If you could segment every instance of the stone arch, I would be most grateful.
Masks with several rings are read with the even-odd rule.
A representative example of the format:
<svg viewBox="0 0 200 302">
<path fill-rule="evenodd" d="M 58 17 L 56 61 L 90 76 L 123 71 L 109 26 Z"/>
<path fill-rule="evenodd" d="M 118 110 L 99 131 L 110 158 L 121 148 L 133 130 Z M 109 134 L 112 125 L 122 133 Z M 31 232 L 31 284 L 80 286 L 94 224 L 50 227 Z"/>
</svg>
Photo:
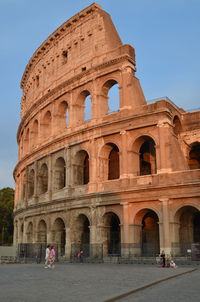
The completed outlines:
<svg viewBox="0 0 200 302">
<path fill-rule="evenodd" d="M 100 166 L 99 170 L 100 172 L 100 178 L 103 180 L 109 180 L 116 179 L 120 178 L 120 166 L 119 153 L 119 149 L 117 145 L 113 143 L 107 143 L 107 144 L 103 146 L 100 152 L 99 160 Z"/>
<path fill-rule="evenodd" d="M 29 199 L 34 195 L 35 179 L 35 173 L 34 169 L 31 169 L 31 170 L 28 175 L 28 192 L 27 196 L 28 194 L 28 199 Z"/>
<path fill-rule="evenodd" d="M 74 167 L 74 181 L 75 185 L 83 185 L 89 183 L 90 176 L 89 173 L 90 165 L 89 160 L 89 156 L 86 150 L 81 150 L 77 152 L 75 156 Z"/>
<path fill-rule="evenodd" d="M 63 157 L 58 157 L 60 158 L 57 158 L 55 163 L 54 170 L 54 190 L 58 190 L 63 189 L 66 185 L 66 165 L 65 161 Z"/>
<path fill-rule="evenodd" d="M 76 118 L 79 123 L 90 120 L 92 117 L 92 103 L 91 94 L 89 90 L 84 90 L 80 93 L 79 93 L 76 104 L 77 104 L 77 107 Z"/>
<path fill-rule="evenodd" d="M 74 246 L 72 249 L 73 253 L 75 253 L 75 254 L 81 250 L 82 250 L 85 257 L 89 256 L 90 252 L 90 221 L 88 217 L 84 214 L 82 213 L 77 216 L 75 221 L 73 231 L 74 229 Z"/>
<path fill-rule="evenodd" d="M 200 169 L 200 142 L 195 142 L 191 144 L 189 154 L 189 158 L 188 162 L 190 170 L 191 169 Z"/>
<path fill-rule="evenodd" d="M 103 230 L 104 228 L 103 235 L 103 254 L 104 256 L 109 255 L 120 255 L 121 253 L 121 234 L 120 223 L 120 219 L 118 215 L 111 211 L 110 212 L 106 212 L 103 217 Z"/>
<path fill-rule="evenodd" d="M 37 232 L 38 238 L 38 242 L 41 243 L 46 244 L 47 242 L 47 225 L 44 219 L 41 219 L 38 224 Z"/>
<path fill-rule="evenodd" d="M 65 101 L 61 101 L 58 106 L 57 117 L 57 122 L 59 125 L 59 130 L 63 130 L 61 129 L 66 126 L 69 122 L 69 106 L 68 102 L 64 100 Z"/>
<path fill-rule="evenodd" d="M 120 107 L 120 102 L 119 85 L 117 80 L 115 79 L 109 79 L 102 85 L 101 92 L 101 103 L 100 105 L 103 110 L 103 114 L 111 113 L 114 112 L 119 111 Z"/>
<path fill-rule="evenodd" d="M 30 137 L 30 132 L 29 128 L 28 128 L 25 133 L 24 144 L 24 151 L 26 155 L 29 151 Z"/>
<path fill-rule="evenodd" d="M 48 190 L 48 168 L 46 163 L 43 163 L 40 168 L 38 178 L 38 192 L 39 194 L 43 194 L 47 192 Z"/>
<path fill-rule="evenodd" d="M 27 228 L 26 237 L 27 235 L 27 243 L 33 243 L 33 223 L 31 222 L 29 222 Z"/>
<path fill-rule="evenodd" d="M 135 165 L 135 169 L 137 169 L 137 174 L 140 175 L 148 175 L 157 173 L 156 154 L 156 146 L 155 142 L 152 137 L 145 135 L 141 136 L 136 139 L 133 145 L 133 165 Z"/>
<path fill-rule="evenodd" d="M 177 210 L 174 217 L 175 217 L 175 221 L 179 227 L 178 238 L 179 245 L 180 251 L 180 255 L 185 256 L 187 255 L 187 251 L 189 248 L 190 250 L 193 243 L 200 243 L 200 211 L 197 207 L 190 205 L 185 205 Z"/>
<path fill-rule="evenodd" d="M 173 119 L 173 123 L 174 131 L 175 135 L 176 135 L 180 134 L 182 130 L 182 126 L 179 118 L 176 114 Z"/>
<path fill-rule="evenodd" d="M 52 116 L 50 111 L 48 110 L 44 115 L 42 120 L 41 127 L 41 137 L 45 139 L 49 137 L 50 135 L 51 137 L 52 131 Z"/>
<path fill-rule="evenodd" d="M 38 119 L 34 120 L 32 127 L 31 134 L 31 144 L 32 146 L 36 146 L 38 143 L 38 120 L 36 120 Z"/>
<path fill-rule="evenodd" d="M 58 256 L 62 256 L 65 255 L 66 236 L 66 229 L 64 220 L 60 217 L 57 217 L 54 222 L 53 224 L 52 235 L 52 242 L 53 242 L 57 245 L 58 255 Z"/>
<path fill-rule="evenodd" d="M 134 236 L 136 241 L 138 245 L 139 253 L 143 256 L 151 256 L 151 257 L 156 255 L 159 254 L 160 250 L 159 228 L 159 217 L 157 213 L 153 210 L 148 208 L 146 208 L 139 210 L 136 214 L 134 220 L 135 228 L 135 232 Z"/>
</svg>

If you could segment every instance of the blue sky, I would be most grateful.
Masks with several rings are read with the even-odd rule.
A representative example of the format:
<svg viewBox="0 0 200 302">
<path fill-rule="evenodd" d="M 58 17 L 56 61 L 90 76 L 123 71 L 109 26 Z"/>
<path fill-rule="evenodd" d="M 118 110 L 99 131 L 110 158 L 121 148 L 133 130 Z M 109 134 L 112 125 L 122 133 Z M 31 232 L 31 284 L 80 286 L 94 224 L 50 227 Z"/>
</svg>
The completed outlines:
<svg viewBox="0 0 200 302">
<path fill-rule="evenodd" d="M 200 0 L 115 0 L 99 0 L 97 3 L 110 14 L 114 23 L 123 42 L 134 46 L 136 54 L 137 71 L 136 75 L 139 79 L 147 100 L 167 96 L 180 107 L 186 110 L 200 107 L 200 29 Z M 26 65 L 33 53 L 46 38 L 58 27 L 73 15 L 92 3 L 92 1 L 82 0 L 76 0 L 72 1 L 66 0 L 0 0 L 0 77 L 1 81 L 0 98 L 0 188 L 8 186 L 14 187 L 12 173 L 17 161 L 17 151 L 16 134 L 20 119 L 20 102 L 21 96 L 20 81 Z"/>
</svg>

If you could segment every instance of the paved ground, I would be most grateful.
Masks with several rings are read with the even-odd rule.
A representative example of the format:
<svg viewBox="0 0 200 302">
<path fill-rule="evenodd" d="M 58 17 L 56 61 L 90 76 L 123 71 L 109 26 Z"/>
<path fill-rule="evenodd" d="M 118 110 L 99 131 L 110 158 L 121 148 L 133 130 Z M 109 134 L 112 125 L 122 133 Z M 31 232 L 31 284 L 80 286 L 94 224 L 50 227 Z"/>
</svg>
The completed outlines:
<svg viewBox="0 0 200 302">
<path fill-rule="evenodd" d="M 39 264 L 4 264 L 0 265 L 0 302 L 79 302 L 102 302 L 119 295 L 145 285 L 149 283 L 191 270 L 192 267 L 172 269 L 168 268 L 159 268 L 155 266 L 151 266 L 120 264 L 81 264 L 57 264 L 54 270 L 50 269 L 44 269 L 43 265 Z M 148 302 L 155 301 L 159 302 L 157 292 L 162 296 L 162 301 L 166 302 L 178 301 L 177 294 L 184 292 L 188 299 L 191 294 L 199 294 L 198 286 L 200 283 L 200 269 L 198 271 L 174 278 L 156 285 L 150 288 L 146 289 L 139 293 L 134 293 L 134 301 L 144 301 L 148 298 Z M 133 301 L 133 296 L 131 296 L 119 301 Z M 166 299 L 166 297 L 171 297 L 171 295 L 176 297 L 176 300 Z M 165 293 L 165 298 L 163 301 L 162 293 Z M 192 301 L 184 298 L 183 301 Z M 149 299 L 152 294 L 152 300 Z"/>
</svg>

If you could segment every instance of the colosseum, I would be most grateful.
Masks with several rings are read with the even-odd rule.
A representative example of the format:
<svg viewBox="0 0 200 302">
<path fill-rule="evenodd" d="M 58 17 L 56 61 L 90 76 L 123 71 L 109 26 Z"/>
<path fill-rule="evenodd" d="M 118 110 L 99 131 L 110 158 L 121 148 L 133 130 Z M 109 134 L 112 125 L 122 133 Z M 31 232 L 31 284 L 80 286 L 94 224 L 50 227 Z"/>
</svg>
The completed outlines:
<svg viewBox="0 0 200 302">
<path fill-rule="evenodd" d="M 34 246 L 45 247 L 49 242 L 56 246 L 58 256 L 72 257 L 82 249 L 85 257 L 106 259 L 111 256 L 124 258 L 145 257 L 153 257 L 162 251 L 177 256 L 185 256 L 197 250 L 196 257 L 200 256 L 200 110 L 187 112 L 178 107 L 166 97 L 147 103 L 139 82 L 135 75 L 136 71 L 135 51 L 133 47 L 122 43 L 109 15 L 98 4 L 94 3 L 68 20 L 50 35 L 34 53 L 26 66 L 21 82 L 23 93 L 21 101 L 21 121 L 17 134 L 19 149 L 19 160 L 14 171 L 16 186 L 14 217 L 14 244 L 19 248 L 26 248 L 30 255 Z"/>
</svg>

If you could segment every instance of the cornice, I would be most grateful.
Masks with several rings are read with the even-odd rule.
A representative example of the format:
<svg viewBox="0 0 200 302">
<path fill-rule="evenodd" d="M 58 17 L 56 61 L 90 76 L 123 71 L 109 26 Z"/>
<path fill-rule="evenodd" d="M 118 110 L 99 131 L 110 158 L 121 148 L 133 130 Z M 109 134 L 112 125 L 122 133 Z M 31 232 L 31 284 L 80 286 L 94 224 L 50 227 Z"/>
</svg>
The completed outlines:
<svg viewBox="0 0 200 302">
<path fill-rule="evenodd" d="M 70 31 L 80 25 L 80 24 L 84 19 L 95 11 L 100 10 L 101 10 L 101 6 L 96 3 L 93 3 L 69 19 L 65 22 L 50 35 L 38 48 L 34 53 L 30 59 L 26 67 L 22 77 L 20 87 L 23 88 L 31 71 L 33 68 L 37 63 L 50 48 L 55 45 L 56 42 L 60 40 L 63 36 L 67 35 Z"/>
</svg>

